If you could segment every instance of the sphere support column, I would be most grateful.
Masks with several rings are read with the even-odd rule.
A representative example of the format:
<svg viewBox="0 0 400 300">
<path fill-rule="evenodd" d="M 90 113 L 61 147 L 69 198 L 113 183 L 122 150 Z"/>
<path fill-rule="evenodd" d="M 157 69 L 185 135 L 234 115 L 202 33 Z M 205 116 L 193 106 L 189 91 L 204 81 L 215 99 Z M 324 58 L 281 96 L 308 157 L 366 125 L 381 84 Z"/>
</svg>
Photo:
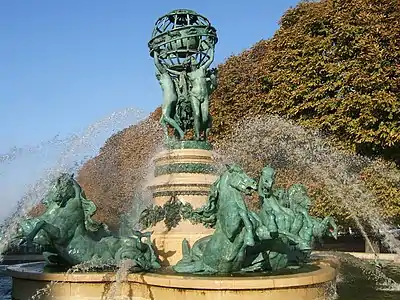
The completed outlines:
<svg viewBox="0 0 400 300">
<path fill-rule="evenodd" d="M 171 149 L 160 152 L 154 159 L 155 167 L 155 177 L 148 187 L 152 192 L 155 205 L 162 206 L 173 197 L 184 203 L 189 203 L 195 208 L 200 207 L 206 203 L 211 184 L 217 179 L 216 173 L 216 169 L 213 163 L 212 152 L 208 149 L 184 148 L 182 149 Z M 164 266 L 173 265 L 182 258 L 182 240 L 187 239 L 191 245 L 200 238 L 212 234 L 213 230 L 205 227 L 201 224 L 192 225 L 189 220 L 181 220 L 178 225 L 170 230 L 166 227 L 164 222 L 160 222 L 149 230 L 153 231 L 152 238 L 158 254 Z"/>
</svg>

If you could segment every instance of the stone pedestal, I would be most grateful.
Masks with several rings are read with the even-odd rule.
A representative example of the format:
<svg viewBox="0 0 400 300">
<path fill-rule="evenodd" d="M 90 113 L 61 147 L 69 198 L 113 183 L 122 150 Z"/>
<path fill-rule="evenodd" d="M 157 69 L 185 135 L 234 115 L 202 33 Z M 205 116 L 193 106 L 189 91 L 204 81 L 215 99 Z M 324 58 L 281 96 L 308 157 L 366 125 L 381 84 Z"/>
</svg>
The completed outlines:
<svg viewBox="0 0 400 300">
<path fill-rule="evenodd" d="M 207 200 L 211 184 L 217 179 L 215 165 L 214 167 L 211 150 L 205 149 L 171 149 L 159 153 L 154 159 L 155 167 L 155 177 L 150 183 L 148 187 L 152 193 L 155 205 L 161 206 L 174 196 L 184 203 L 188 202 L 195 208 L 201 207 Z M 154 242 L 160 258 L 164 266 L 173 265 L 182 258 L 182 241 L 185 237 L 191 245 L 199 239 L 207 235 L 212 234 L 213 230 L 208 229 L 201 225 L 193 225 L 188 221 L 182 220 L 178 226 L 168 231 L 163 222 L 158 223 L 155 227 L 148 229 L 153 231 Z"/>
<path fill-rule="evenodd" d="M 259 300 L 291 300 L 295 299 L 310 300 L 326 300 L 333 299 L 333 295 L 338 267 L 334 259 L 326 259 L 313 262 L 314 271 L 302 272 L 296 274 L 261 276 L 195 276 L 174 274 L 174 275 L 147 273 L 128 274 L 125 278 L 117 280 L 118 276 L 114 273 L 99 272 L 95 273 L 43 273 L 43 263 L 34 263 L 10 266 L 5 274 L 13 278 L 12 299 L 19 300 L 32 299 L 32 295 L 39 295 L 34 298 L 40 300 L 92 300 L 96 299 L 131 300 L 238 300 L 246 299 Z"/>
</svg>

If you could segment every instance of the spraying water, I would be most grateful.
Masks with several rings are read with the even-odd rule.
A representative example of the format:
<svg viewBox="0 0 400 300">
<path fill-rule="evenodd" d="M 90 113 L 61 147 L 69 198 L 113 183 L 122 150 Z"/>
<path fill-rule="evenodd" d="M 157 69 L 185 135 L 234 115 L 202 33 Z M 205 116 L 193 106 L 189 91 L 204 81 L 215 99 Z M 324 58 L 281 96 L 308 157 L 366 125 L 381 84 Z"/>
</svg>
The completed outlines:
<svg viewBox="0 0 400 300">
<path fill-rule="evenodd" d="M 333 256 L 337 257 L 340 261 L 342 265 L 348 265 L 352 267 L 360 270 L 364 276 L 366 278 L 375 284 L 376 288 L 380 290 L 391 291 L 400 291 L 400 284 L 393 279 L 387 276 L 381 269 L 376 267 L 371 261 L 361 259 L 354 256 L 350 254 L 342 252 L 327 252 L 325 253 L 318 253 L 317 255 L 313 254 L 317 258 L 321 258 L 326 257 Z M 344 280 L 343 278 L 343 274 L 339 275 L 340 280 Z"/>
<path fill-rule="evenodd" d="M 73 136 L 63 139 L 59 137 L 61 136 L 57 135 L 50 140 L 42 142 L 37 145 L 32 146 L 18 147 L 14 146 L 6 153 L 0 154 L 0 164 L 8 163 L 24 156 L 34 154 L 38 152 L 42 151 L 49 147 L 63 145 L 67 144 L 73 139 L 77 137 Z"/>
<path fill-rule="evenodd" d="M 348 154 L 335 150 L 325 138 L 318 133 L 308 131 L 284 119 L 273 116 L 266 118 L 258 118 L 241 122 L 236 131 L 214 145 L 215 150 L 214 157 L 221 168 L 224 163 L 233 162 L 246 166 L 253 165 L 254 169 L 258 169 L 267 163 L 275 168 L 283 170 L 292 169 L 297 169 L 301 177 L 316 179 L 322 183 L 332 196 L 332 201 L 340 200 L 344 208 L 349 211 L 362 232 L 368 241 L 366 233 L 357 216 L 361 213 L 368 222 L 374 231 L 384 233 L 384 242 L 394 253 L 400 253 L 399 243 L 389 231 L 389 226 L 379 208 L 374 203 L 375 197 L 372 192 L 368 190 L 359 178 L 360 172 L 367 167 L 373 168 L 376 173 L 384 175 L 395 183 L 400 181 L 400 175 L 391 169 L 387 169 L 385 163 L 380 161 L 373 161 L 363 157 Z M 132 112 L 139 118 L 139 113 L 135 110 L 115 113 L 88 128 L 83 135 L 70 139 L 65 151 L 61 154 L 52 168 L 45 170 L 40 180 L 28 188 L 17 212 L 10 220 L 4 232 L 6 237 L 11 236 L 19 217 L 23 216 L 44 194 L 48 187 L 48 183 L 61 172 L 68 171 L 77 166 L 76 162 L 82 154 L 94 149 L 92 139 L 103 132 L 105 127 L 119 123 Z M 139 168 L 133 167 L 124 171 L 126 176 L 135 172 L 140 172 L 142 178 L 137 189 L 135 200 L 131 210 L 128 214 L 134 224 L 143 208 L 149 204 L 152 200 L 146 189 L 146 185 L 153 175 L 153 165 L 151 160 Z M 376 268 L 366 267 L 364 262 L 346 256 L 342 258 L 361 267 L 366 275 L 375 279 L 382 288 L 397 289 L 397 283 L 387 277 Z M 118 269 L 116 279 L 110 291 L 110 296 L 114 297 L 125 279 L 132 264 L 128 261 L 121 264 Z M 159 140 L 155 136 L 151 150 L 154 155 L 162 149 Z M 76 266 L 67 272 L 86 271 L 86 266 Z M 148 126 L 159 126 L 158 122 L 150 122 Z M 1 240 L 0 249 L 6 245 Z M 126 180 L 125 175 L 120 180 Z"/>
<path fill-rule="evenodd" d="M 64 150 L 56 156 L 52 163 L 47 163 L 51 166 L 43 168 L 37 172 L 39 176 L 33 176 L 30 174 L 29 178 L 30 182 L 23 186 L 19 186 L 21 197 L 13 197 L 10 199 L 5 199 L 7 203 L 15 203 L 16 207 L 14 213 L 3 222 L 0 243 L 0 254 L 6 250 L 20 220 L 24 216 L 42 199 L 48 190 L 50 184 L 61 172 L 72 172 L 80 165 L 76 163 L 80 161 L 90 154 L 95 154 L 104 141 L 109 135 L 118 131 L 141 120 L 146 116 L 144 112 L 134 108 L 129 108 L 118 112 L 113 113 L 90 126 L 80 135 L 75 135 L 67 139 L 68 143 L 64 146 Z M 27 173 L 25 168 L 20 171 Z M 39 178 L 39 180 L 32 180 L 35 178 Z M 15 181 L 16 186 L 19 181 Z M 0 255 L 0 262 L 2 258 Z"/>
<path fill-rule="evenodd" d="M 364 237 L 369 240 L 358 216 L 362 216 L 368 223 L 374 232 L 384 235 L 382 242 L 393 252 L 400 255 L 400 241 L 389 231 L 390 225 L 385 218 L 381 208 L 376 205 L 376 196 L 368 189 L 360 178 L 361 171 L 368 167 L 373 168 L 379 175 L 388 174 L 391 180 L 399 184 L 400 172 L 395 172 L 381 161 L 373 161 L 364 157 L 347 153 L 335 149 L 327 139 L 319 133 L 307 130 L 302 127 L 296 125 L 292 122 L 276 116 L 267 116 L 250 119 L 246 119 L 238 123 L 231 135 L 220 141 L 215 146 L 215 150 L 224 163 L 233 161 L 244 166 L 252 166 L 252 171 L 261 169 L 264 164 L 268 164 L 286 174 L 290 174 L 289 170 L 296 170 L 298 177 L 311 184 L 322 184 L 333 202 L 341 205 L 354 219 Z"/>
<path fill-rule="evenodd" d="M 148 188 L 149 183 L 154 180 L 154 170 L 155 166 L 153 161 L 156 154 L 165 149 L 161 139 L 162 133 L 162 129 L 159 122 L 155 120 L 147 119 L 145 124 L 141 124 L 140 128 L 136 128 L 137 130 L 141 130 L 141 135 L 147 135 L 146 141 L 140 141 L 145 143 L 146 151 L 147 153 L 143 156 L 141 156 L 141 161 L 136 160 L 136 164 L 127 164 L 122 168 L 118 168 L 118 181 L 121 181 L 116 185 L 123 188 L 130 187 L 126 189 L 128 199 L 118 199 L 118 201 L 128 201 L 130 205 L 124 215 L 124 217 L 128 224 L 130 230 L 141 230 L 139 223 L 140 213 L 146 208 L 153 203 L 153 199 L 151 191 Z M 107 166 L 104 167 L 107 171 Z"/>
</svg>

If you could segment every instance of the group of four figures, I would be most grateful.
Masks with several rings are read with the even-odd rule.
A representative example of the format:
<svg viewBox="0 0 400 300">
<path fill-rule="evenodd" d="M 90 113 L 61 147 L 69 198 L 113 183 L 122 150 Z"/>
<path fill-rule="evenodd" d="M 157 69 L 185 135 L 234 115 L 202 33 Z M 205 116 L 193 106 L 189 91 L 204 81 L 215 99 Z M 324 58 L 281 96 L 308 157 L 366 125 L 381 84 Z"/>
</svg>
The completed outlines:
<svg viewBox="0 0 400 300">
<path fill-rule="evenodd" d="M 196 140 L 206 139 L 209 130 L 211 126 L 211 117 L 209 113 L 209 97 L 212 91 L 216 88 L 217 82 L 217 78 L 216 69 L 208 69 L 212 62 L 214 57 L 214 49 L 212 46 L 208 51 L 209 59 L 203 64 L 199 63 L 194 57 L 189 56 L 183 64 L 183 70 L 177 71 L 166 67 L 161 60 L 166 53 L 154 51 L 154 61 L 156 68 L 156 75 L 162 88 L 164 101 L 162 107 L 162 116 L 160 121 L 164 129 L 166 136 L 168 136 L 168 125 L 172 126 L 177 137 L 182 140 L 185 134 L 185 131 L 193 127 Z"/>
</svg>

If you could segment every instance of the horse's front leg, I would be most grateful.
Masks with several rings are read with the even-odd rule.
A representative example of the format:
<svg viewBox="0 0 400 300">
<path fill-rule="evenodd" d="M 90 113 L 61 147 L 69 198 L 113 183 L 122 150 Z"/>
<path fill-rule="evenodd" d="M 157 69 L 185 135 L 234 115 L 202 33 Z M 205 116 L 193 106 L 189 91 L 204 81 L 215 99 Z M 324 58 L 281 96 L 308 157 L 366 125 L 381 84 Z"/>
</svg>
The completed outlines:
<svg viewBox="0 0 400 300">
<path fill-rule="evenodd" d="M 43 226 L 43 225 L 45 221 L 40 221 L 38 222 L 37 222 L 34 228 L 28 233 L 24 236 L 20 242 L 20 245 L 25 244 L 29 247 L 32 246 L 33 239 L 34 239 Z"/>
<path fill-rule="evenodd" d="M 45 221 L 39 221 L 36 225 L 34 229 L 28 234 L 25 240 L 27 244 L 27 245 L 31 245 L 34 239 L 39 232 L 39 231 L 43 229 L 47 234 L 51 240 L 60 240 L 61 238 L 61 233 L 59 228 L 54 226 L 50 224 Z"/>
<path fill-rule="evenodd" d="M 259 240 L 268 240 L 277 238 L 279 235 L 277 229 L 271 230 L 273 231 L 270 230 L 271 224 L 268 224 L 269 227 L 265 226 L 261 218 L 255 212 L 251 211 L 250 212 L 250 219 L 253 224 L 255 228 L 255 233 Z M 272 221 L 275 222 L 274 218 Z"/>
<path fill-rule="evenodd" d="M 246 231 L 246 233 L 244 239 L 245 244 L 249 246 L 254 246 L 255 244 L 255 242 L 253 232 L 253 225 L 248 215 L 248 212 L 242 209 L 239 209 L 239 214 L 244 224 Z"/>
<path fill-rule="evenodd" d="M 245 240 L 247 233 L 245 228 L 244 228 L 235 239 L 231 244 L 230 246 L 224 249 L 226 253 L 225 255 L 225 259 L 230 262 L 237 258 L 240 253 L 240 251 L 246 247 Z"/>
</svg>

